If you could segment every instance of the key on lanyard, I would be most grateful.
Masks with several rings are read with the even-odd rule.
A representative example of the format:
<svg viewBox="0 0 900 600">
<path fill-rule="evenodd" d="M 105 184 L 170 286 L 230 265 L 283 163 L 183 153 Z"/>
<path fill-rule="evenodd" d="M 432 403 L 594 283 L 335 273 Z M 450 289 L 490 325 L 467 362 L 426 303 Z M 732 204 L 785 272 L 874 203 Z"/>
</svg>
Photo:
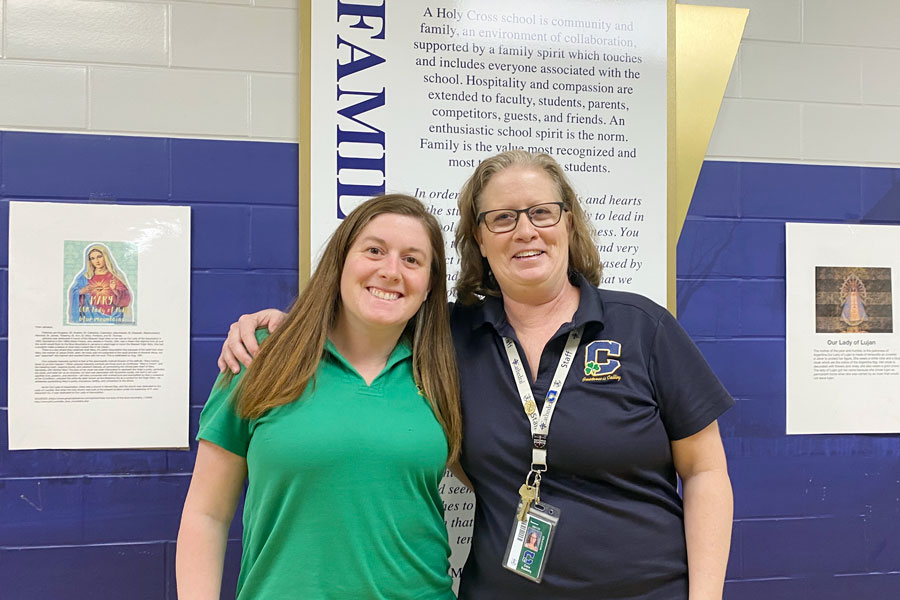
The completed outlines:
<svg viewBox="0 0 900 600">
<path fill-rule="evenodd" d="M 518 520 L 523 522 L 526 520 L 527 512 L 538 497 L 538 487 L 525 483 L 520 487 L 519 492 L 521 499 L 521 504 L 517 516 Z"/>
</svg>

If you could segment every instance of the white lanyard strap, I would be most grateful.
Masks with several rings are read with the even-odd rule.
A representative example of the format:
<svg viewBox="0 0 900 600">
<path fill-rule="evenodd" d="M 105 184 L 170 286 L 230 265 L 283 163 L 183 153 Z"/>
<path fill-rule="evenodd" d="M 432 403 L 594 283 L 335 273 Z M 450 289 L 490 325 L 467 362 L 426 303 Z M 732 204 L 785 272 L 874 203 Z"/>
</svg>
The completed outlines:
<svg viewBox="0 0 900 600">
<path fill-rule="evenodd" d="M 538 413 L 528 378 L 513 339 L 503 336 L 504 345 L 524 410 L 530 422 L 533 443 L 532 454 L 532 471 L 547 471 L 547 440 L 550 422 L 562 388 L 575 356 L 584 326 L 571 330 L 545 399 L 543 409 Z"/>
</svg>

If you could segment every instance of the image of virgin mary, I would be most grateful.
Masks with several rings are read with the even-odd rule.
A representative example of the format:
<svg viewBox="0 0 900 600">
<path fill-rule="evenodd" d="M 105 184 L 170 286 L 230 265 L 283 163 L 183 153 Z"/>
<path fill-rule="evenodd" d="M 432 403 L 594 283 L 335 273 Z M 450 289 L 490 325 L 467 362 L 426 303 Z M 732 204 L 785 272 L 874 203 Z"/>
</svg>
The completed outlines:
<svg viewBox="0 0 900 600">
<path fill-rule="evenodd" d="M 75 278 L 69 290 L 69 323 L 114 323 L 131 322 L 131 310 L 132 296 L 125 278 L 118 269 L 108 249 L 103 244 L 92 244 L 86 249 L 84 257 L 84 268 Z"/>
<path fill-rule="evenodd" d="M 841 311 L 840 320 L 851 327 L 856 327 L 868 320 L 867 312 L 865 307 L 867 296 L 865 286 L 861 279 L 854 274 L 850 274 L 844 281 L 841 288 L 841 300 L 842 304 Z"/>
</svg>

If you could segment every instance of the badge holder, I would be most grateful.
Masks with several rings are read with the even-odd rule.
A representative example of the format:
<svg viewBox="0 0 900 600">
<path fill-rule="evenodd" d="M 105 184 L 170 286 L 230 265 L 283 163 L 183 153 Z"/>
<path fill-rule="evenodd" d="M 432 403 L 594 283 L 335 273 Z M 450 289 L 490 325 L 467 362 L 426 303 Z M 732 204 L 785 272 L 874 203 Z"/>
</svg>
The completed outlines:
<svg viewBox="0 0 900 600">
<path fill-rule="evenodd" d="M 557 507 L 541 502 L 539 496 L 540 472 L 531 471 L 527 480 L 533 479 L 533 484 L 525 483 L 520 489 L 520 500 L 517 510 L 517 515 L 512 528 L 503 560 L 503 567 L 537 583 L 541 582 L 547 558 L 549 554 L 561 511 Z"/>
</svg>

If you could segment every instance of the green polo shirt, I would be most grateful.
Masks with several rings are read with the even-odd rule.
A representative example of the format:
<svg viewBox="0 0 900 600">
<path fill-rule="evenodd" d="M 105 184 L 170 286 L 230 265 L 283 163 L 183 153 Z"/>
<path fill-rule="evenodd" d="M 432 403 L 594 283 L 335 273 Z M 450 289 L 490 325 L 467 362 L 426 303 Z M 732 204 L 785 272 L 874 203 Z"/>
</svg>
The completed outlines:
<svg viewBox="0 0 900 600">
<path fill-rule="evenodd" d="M 237 590 L 237 599 L 452 599 L 448 544 L 439 489 L 448 453 L 445 435 L 424 397 L 418 394 L 412 372 L 411 349 L 405 341 L 398 344 L 372 385 L 367 384 L 329 341 L 314 380 L 296 402 L 273 409 L 259 419 L 238 419 L 229 400 L 244 371 L 225 386 L 215 385 L 200 418 L 199 439 L 204 439 L 247 459 L 249 480 L 243 514 L 243 552 Z"/>
</svg>

